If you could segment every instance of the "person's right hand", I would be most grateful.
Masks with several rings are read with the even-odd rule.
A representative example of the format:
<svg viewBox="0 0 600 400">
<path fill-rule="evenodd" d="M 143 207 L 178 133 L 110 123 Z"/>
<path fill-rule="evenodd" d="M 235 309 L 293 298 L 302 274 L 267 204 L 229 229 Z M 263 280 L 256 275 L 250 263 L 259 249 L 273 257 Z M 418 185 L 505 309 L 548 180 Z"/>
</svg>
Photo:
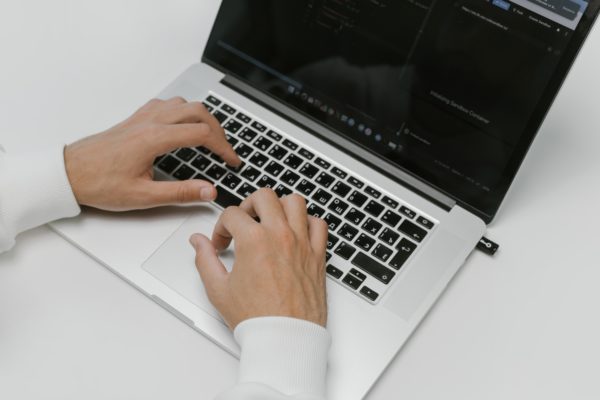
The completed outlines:
<svg viewBox="0 0 600 400">
<path fill-rule="evenodd" d="M 194 234 L 189 240 L 197 251 L 196 264 L 210 300 L 219 311 L 232 331 L 243 320 L 259 317 L 280 316 L 301 319 L 325 326 L 327 319 L 327 308 L 325 288 L 325 258 L 328 228 L 324 221 L 307 215 L 305 199 L 295 194 L 279 199 L 271 189 L 261 189 L 243 201 L 240 207 L 229 207 L 222 214 L 214 230 L 212 241 L 202 234 Z M 216 253 L 227 248 L 233 239 L 235 243 L 235 260 L 232 272 L 228 273 Z"/>
</svg>

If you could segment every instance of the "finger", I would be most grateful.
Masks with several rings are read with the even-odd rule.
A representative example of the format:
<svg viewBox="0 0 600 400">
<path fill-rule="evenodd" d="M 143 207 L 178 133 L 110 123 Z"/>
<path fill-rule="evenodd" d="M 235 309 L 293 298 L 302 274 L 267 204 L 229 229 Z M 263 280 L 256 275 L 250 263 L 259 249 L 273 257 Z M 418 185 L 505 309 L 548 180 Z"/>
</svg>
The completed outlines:
<svg viewBox="0 0 600 400">
<path fill-rule="evenodd" d="M 227 281 L 228 273 L 218 256 L 216 250 L 213 245 L 207 237 L 201 234 L 195 234 L 190 237 L 190 243 L 196 251 L 195 264 L 210 300 L 215 305 L 221 303 L 221 298 L 226 293 L 225 288 Z"/>
<path fill-rule="evenodd" d="M 206 108 L 202 103 L 194 102 L 186 103 L 175 104 L 170 107 L 166 107 L 159 112 L 157 119 L 159 121 L 166 124 L 195 123 L 198 122 L 205 122 L 213 129 L 224 132 L 218 121 Z"/>
<path fill-rule="evenodd" d="M 176 96 L 164 101 L 163 105 L 166 107 L 172 107 L 182 105 L 187 103 L 187 100 L 184 98 L 180 96 Z"/>
<path fill-rule="evenodd" d="M 161 206 L 199 202 L 206 202 L 213 201 L 217 195 L 216 189 L 211 183 L 201 180 L 173 181 L 163 181 L 159 182 L 155 181 L 145 180 L 140 185 L 140 208 L 149 208 Z"/>
<path fill-rule="evenodd" d="M 308 215 L 306 209 L 306 202 L 304 198 L 297 194 L 293 194 L 283 197 L 280 201 L 288 222 L 292 230 L 297 238 L 308 238 Z"/>
<path fill-rule="evenodd" d="M 310 216 L 308 219 L 308 232 L 310 244 L 313 251 L 318 257 L 324 259 L 326 251 L 327 242 L 328 238 L 328 225 L 324 220 Z"/>
<path fill-rule="evenodd" d="M 222 251 L 228 247 L 234 238 L 243 233 L 247 233 L 248 229 L 258 223 L 249 215 L 241 209 L 237 207 L 228 207 L 221 215 L 215 226 L 211 239 L 214 246 L 218 251 Z"/>
<path fill-rule="evenodd" d="M 283 224 L 288 224 L 287 219 L 281 202 L 273 190 L 265 188 L 262 188 L 248 197 L 238 207 L 251 216 L 259 218 L 261 223 L 273 227 L 279 227 Z"/>
<path fill-rule="evenodd" d="M 224 134 L 218 132 L 214 132 L 208 124 L 204 123 L 195 123 L 193 124 L 161 125 L 156 131 L 153 143 L 156 156 L 167 153 L 179 147 L 193 147 L 202 146 L 206 147 L 219 156 L 231 166 L 239 166 L 242 162 L 231 145 L 227 140 Z"/>
</svg>

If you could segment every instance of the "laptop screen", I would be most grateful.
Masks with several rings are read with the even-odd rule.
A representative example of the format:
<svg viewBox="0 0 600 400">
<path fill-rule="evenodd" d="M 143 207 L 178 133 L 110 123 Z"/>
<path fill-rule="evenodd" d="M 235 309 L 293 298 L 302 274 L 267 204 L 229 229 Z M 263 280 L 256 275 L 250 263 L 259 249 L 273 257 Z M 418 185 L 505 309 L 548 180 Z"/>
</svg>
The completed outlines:
<svg viewBox="0 0 600 400">
<path fill-rule="evenodd" d="M 517 170 L 597 13 L 599 2 L 582 0 L 224 0 L 205 51 L 204 60 L 327 126 L 330 130 L 355 142 L 392 164 L 418 177 L 454 198 L 489 221 L 496 212 Z"/>
</svg>

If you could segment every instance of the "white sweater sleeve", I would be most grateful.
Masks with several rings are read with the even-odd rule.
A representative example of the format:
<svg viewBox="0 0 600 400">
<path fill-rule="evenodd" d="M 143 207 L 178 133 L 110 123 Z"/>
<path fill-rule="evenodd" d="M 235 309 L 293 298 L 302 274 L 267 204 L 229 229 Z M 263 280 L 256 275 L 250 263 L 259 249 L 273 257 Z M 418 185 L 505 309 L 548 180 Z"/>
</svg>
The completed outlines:
<svg viewBox="0 0 600 400">
<path fill-rule="evenodd" d="M 0 146 L 0 253 L 9 249 L 14 245 L 15 237 L 21 232 L 61 218 L 70 217 L 79 214 L 80 210 L 72 191 L 64 166 L 64 146 L 57 146 L 21 154 L 7 155 Z"/>
<path fill-rule="evenodd" d="M 244 321 L 234 331 L 235 338 L 241 348 L 240 368 L 237 385 L 219 396 L 216 400 L 325 400 L 325 382 L 328 355 L 331 339 L 329 332 L 321 326 L 302 320 L 280 317 L 264 317 Z"/>
</svg>

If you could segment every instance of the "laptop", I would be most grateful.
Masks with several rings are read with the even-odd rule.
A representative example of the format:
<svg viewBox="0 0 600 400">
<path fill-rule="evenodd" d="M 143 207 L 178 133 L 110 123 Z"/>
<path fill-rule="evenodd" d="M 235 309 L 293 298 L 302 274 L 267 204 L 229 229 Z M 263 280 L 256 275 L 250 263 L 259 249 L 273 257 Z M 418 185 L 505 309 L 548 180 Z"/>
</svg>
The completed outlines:
<svg viewBox="0 0 600 400">
<path fill-rule="evenodd" d="M 206 179 L 217 185 L 219 195 L 215 203 L 135 212 L 118 215 L 87 209 L 80 217 L 51 224 L 58 233 L 230 354 L 239 356 L 239 348 L 217 312 L 210 304 L 194 265 L 194 253 L 187 239 L 195 231 L 210 235 L 222 208 L 237 204 L 259 188 L 270 187 L 281 197 L 295 192 L 305 197 L 309 214 L 322 218 L 330 225 L 327 252 L 328 327 L 333 337 L 327 382 L 328 400 L 362 399 L 433 306 L 493 220 L 545 116 L 598 13 L 600 0 L 452 0 L 297 0 L 277 1 L 223 0 L 200 63 L 192 65 L 158 96 L 165 99 L 177 96 L 203 103 L 225 128 L 228 139 L 245 163 L 234 170 L 205 148 L 180 148 L 155 160 L 155 174 L 158 179 Z M 232 266 L 233 251 L 220 255 L 227 266 Z"/>
</svg>

